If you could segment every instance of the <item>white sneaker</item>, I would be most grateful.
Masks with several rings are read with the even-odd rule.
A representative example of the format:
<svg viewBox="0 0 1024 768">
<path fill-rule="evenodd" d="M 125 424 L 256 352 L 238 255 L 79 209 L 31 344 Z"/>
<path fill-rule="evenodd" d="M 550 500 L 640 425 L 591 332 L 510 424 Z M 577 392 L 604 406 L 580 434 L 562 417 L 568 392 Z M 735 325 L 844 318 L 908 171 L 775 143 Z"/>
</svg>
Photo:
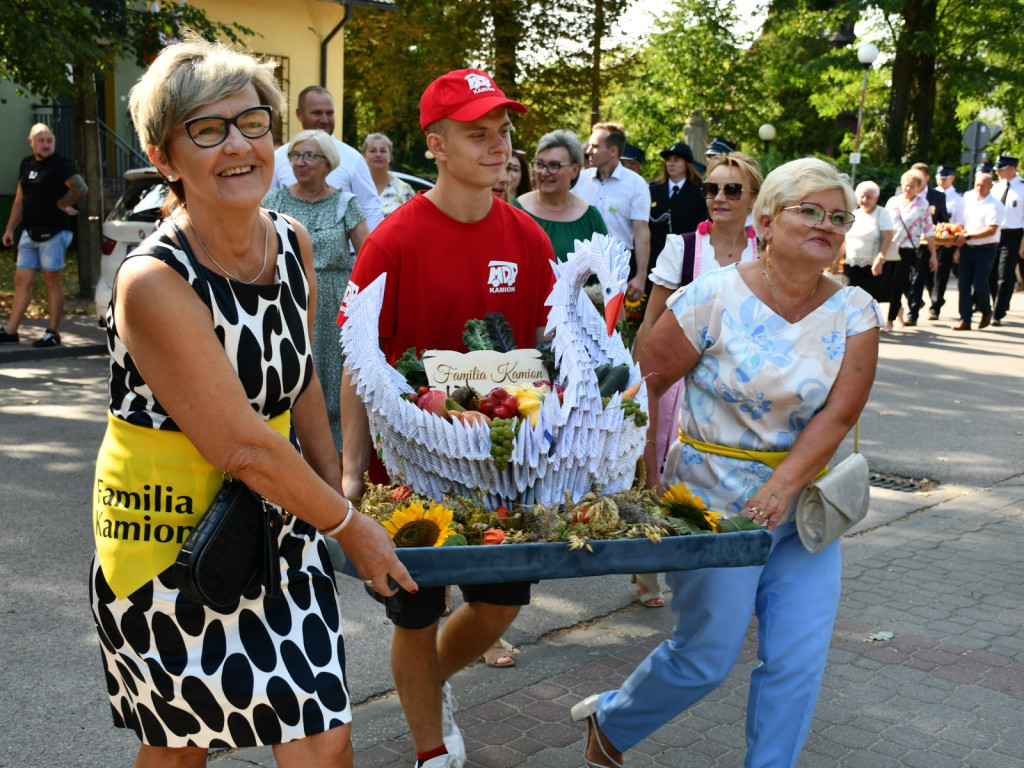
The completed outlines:
<svg viewBox="0 0 1024 768">
<path fill-rule="evenodd" d="M 466 750 L 463 738 L 454 718 L 458 708 L 455 698 L 449 683 L 445 682 L 442 687 L 442 732 L 444 744 L 447 749 L 450 762 L 445 764 L 451 768 L 463 768 L 467 758 Z M 428 763 L 422 768 L 436 768 Z"/>
<path fill-rule="evenodd" d="M 421 764 L 417 763 L 417 768 L 456 768 L 456 765 L 451 754 L 443 754 L 434 757 Z"/>
</svg>

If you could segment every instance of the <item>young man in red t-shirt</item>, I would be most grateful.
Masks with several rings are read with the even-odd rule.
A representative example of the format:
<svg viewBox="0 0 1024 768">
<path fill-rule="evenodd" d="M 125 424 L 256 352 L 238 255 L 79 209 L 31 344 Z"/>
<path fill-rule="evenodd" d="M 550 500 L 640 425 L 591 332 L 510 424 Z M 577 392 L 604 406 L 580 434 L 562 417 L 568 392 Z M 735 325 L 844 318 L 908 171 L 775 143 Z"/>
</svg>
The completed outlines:
<svg viewBox="0 0 1024 768">
<path fill-rule="evenodd" d="M 486 73 L 471 69 L 451 72 L 431 83 L 422 96 L 420 123 L 438 166 L 438 184 L 399 208 L 363 243 L 345 298 L 351 297 L 386 271 L 387 281 L 379 328 L 382 349 L 392 364 L 408 348 L 465 350 L 461 339 L 466 321 L 495 311 L 503 313 L 513 328 L 519 348 L 532 348 L 543 336 L 548 312 L 544 303 L 555 281 L 549 262 L 555 258 L 549 239 L 529 215 L 496 199 L 491 192 L 511 154 L 509 109 L 524 114 L 527 107 L 506 97 Z M 424 588 L 388 602 L 388 616 L 396 624 L 392 647 L 392 672 L 417 753 L 417 768 L 462 768 L 466 752 L 447 701 L 442 717 L 442 682 L 483 654 L 500 636 L 531 597 L 528 583 L 461 586 L 466 602 L 451 615 L 438 637 L 438 622 L 444 611 L 444 587 Z M 341 413 L 344 432 L 343 488 L 347 496 L 358 497 L 363 491 L 363 476 L 372 456 L 372 444 L 365 409 L 347 372 L 341 388 Z M 343 303 L 338 324 L 347 320 Z"/>
</svg>

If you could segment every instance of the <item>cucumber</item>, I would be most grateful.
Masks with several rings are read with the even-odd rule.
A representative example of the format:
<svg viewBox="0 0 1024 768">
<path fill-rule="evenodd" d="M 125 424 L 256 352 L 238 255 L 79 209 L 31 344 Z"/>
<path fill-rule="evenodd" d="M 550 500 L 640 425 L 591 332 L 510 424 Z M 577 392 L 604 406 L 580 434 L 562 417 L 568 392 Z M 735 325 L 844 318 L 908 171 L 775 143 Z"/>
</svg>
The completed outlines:
<svg viewBox="0 0 1024 768">
<path fill-rule="evenodd" d="M 618 392 L 622 391 L 628 386 L 629 382 L 630 366 L 627 364 L 620 364 L 611 369 L 606 378 L 601 381 L 599 388 L 601 396 L 605 397 L 609 397 Z"/>
<path fill-rule="evenodd" d="M 594 371 L 599 384 L 605 379 L 612 370 L 612 366 L 609 364 L 603 364 L 596 367 Z"/>
</svg>

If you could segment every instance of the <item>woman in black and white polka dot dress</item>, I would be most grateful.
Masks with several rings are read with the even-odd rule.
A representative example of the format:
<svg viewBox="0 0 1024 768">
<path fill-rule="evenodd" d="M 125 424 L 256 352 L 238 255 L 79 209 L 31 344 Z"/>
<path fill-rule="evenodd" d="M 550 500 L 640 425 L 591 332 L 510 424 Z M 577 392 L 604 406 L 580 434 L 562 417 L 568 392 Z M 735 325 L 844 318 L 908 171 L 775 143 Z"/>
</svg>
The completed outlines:
<svg viewBox="0 0 1024 768">
<path fill-rule="evenodd" d="M 386 595 L 389 575 L 407 589 L 416 589 L 381 526 L 356 512 L 340 493 L 341 478 L 320 387 L 311 361 L 310 334 L 316 295 L 309 234 L 294 221 L 259 208 L 273 175 L 272 121 L 286 106 L 268 65 L 219 45 L 192 39 L 166 48 L 131 92 L 131 111 L 142 145 L 171 186 L 168 221 L 133 252 L 120 268 L 107 318 L 111 362 L 109 427 L 98 457 L 93 509 L 97 553 L 91 573 L 91 596 L 115 725 L 134 729 L 142 742 L 137 765 L 204 766 L 208 748 L 272 744 L 278 766 L 351 766 L 350 709 L 344 679 L 344 648 L 337 594 L 324 536 L 333 534 L 364 577 Z M 208 506 L 227 471 L 287 513 L 279 535 L 281 594 L 270 598 L 258 584 L 249 587 L 236 606 L 223 612 L 189 600 L 174 588 L 169 571 L 181 542 Z"/>
</svg>

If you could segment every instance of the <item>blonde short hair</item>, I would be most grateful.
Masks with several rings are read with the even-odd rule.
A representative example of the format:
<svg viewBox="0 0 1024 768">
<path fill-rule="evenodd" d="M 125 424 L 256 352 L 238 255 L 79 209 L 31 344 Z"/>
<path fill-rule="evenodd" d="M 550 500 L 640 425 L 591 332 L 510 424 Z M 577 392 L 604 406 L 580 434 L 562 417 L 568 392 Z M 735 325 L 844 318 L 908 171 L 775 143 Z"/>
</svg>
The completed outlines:
<svg viewBox="0 0 1024 768">
<path fill-rule="evenodd" d="M 129 109 L 143 152 L 152 146 L 165 151 L 173 128 L 182 122 L 186 116 L 198 108 L 235 94 L 252 83 L 261 103 L 272 107 L 275 123 L 286 108 L 286 101 L 273 75 L 276 63 L 259 61 L 250 54 L 234 50 L 220 43 L 210 42 L 191 35 L 183 41 L 165 47 L 130 91 Z"/>
<path fill-rule="evenodd" d="M 757 236 L 763 240 L 762 216 L 773 218 L 786 206 L 798 204 L 810 194 L 825 190 L 837 190 L 843 194 L 846 210 L 853 211 L 858 207 L 847 174 L 841 173 L 830 163 L 816 158 L 808 157 L 791 161 L 774 169 L 764 180 L 752 211 L 753 222 Z"/>
<path fill-rule="evenodd" d="M 924 177 L 917 169 L 911 169 L 902 174 L 901 179 L 901 187 L 910 181 L 914 181 L 919 189 L 925 185 Z"/>
<path fill-rule="evenodd" d="M 307 141 L 311 141 L 317 145 L 321 153 L 328 159 L 329 170 L 333 170 L 339 166 L 340 162 L 340 155 L 337 149 L 334 139 L 324 131 L 319 129 L 306 129 L 293 137 L 289 147 L 289 152 L 296 144 Z"/>
</svg>

